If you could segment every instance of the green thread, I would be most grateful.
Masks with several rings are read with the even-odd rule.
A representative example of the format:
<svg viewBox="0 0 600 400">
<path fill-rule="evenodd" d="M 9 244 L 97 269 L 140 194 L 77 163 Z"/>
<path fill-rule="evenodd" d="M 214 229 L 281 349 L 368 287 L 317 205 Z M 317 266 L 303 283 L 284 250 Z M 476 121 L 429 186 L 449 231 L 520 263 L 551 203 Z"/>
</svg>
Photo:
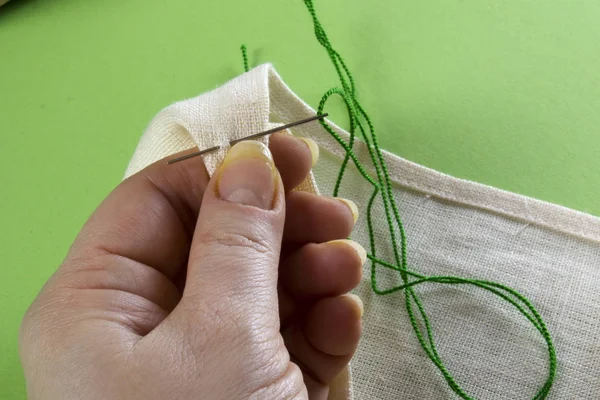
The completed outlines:
<svg viewBox="0 0 600 400">
<path fill-rule="evenodd" d="M 249 70 L 249 66 L 247 54 L 247 50 L 246 45 L 242 45 L 241 48 L 242 55 L 243 59 L 243 63 L 245 72 L 248 72 Z"/>
<path fill-rule="evenodd" d="M 340 145 L 346 152 L 335 185 L 333 195 L 337 197 L 348 162 L 352 161 L 359 172 L 373 187 L 373 192 L 367 204 L 367 222 L 371 254 L 367 255 L 371 262 L 371 288 L 377 295 L 384 295 L 404 291 L 406 308 L 412 326 L 418 341 L 429 358 L 437 367 L 452 390 L 463 399 L 472 399 L 457 382 L 445 366 L 438 353 L 429 321 L 422 303 L 414 289 L 415 286 L 426 283 L 432 283 L 456 285 L 466 284 L 475 286 L 498 296 L 511 304 L 530 321 L 546 342 L 548 351 L 548 377 L 532 399 L 539 400 L 546 398 L 554 382 L 557 366 L 556 352 L 549 332 L 543 320 L 531 302 L 515 290 L 495 282 L 449 276 L 426 276 L 410 271 L 407 265 L 407 239 L 396 202 L 394 201 L 390 176 L 379 145 L 374 127 L 367 113 L 357 99 L 354 79 L 340 54 L 334 49 L 317 17 L 312 0 L 303 0 L 311 16 L 317 41 L 326 49 L 343 87 L 331 89 L 324 94 L 318 107 L 318 113 L 322 114 L 327 101 L 333 94 L 341 97 L 347 108 L 350 121 L 350 137 L 347 144 L 324 119 L 320 121 L 323 127 Z M 376 257 L 376 245 L 372 217 L 373 206 L 378 195 L 381 195 L 394 254 L 394 264 L 380 259 Z M 353 152 L 357 129 L 366 145 L 375 171 L 375 178 L 371 177 Z M 378 266 L 393 270 L 398 273 L 402 283 L 392 288 L 383 290 L 378 287 L 376 271 Z M 248 71 L 244 45 L 242 49 L 246 71 Z M 425 328 L 425 336 L 418 324 L 419 318 Z M 417 314 L 412 306 L 416 304 Z"/>
<path fill-rule="evenodd" d="M 515 290 L 496 282 L 450 276 L 425 276 L 409 270 L 407 264 L 407 239 L 396 202 L 393 199 L 391 180 L 373 125 L 367 113 L 357 99 L 354 79 L 342 57 L 332 46 L 316 15 L 312 0 L 303 0 L 312 18 L 316 38 L 326 50 L 339 77 L 342 88 L 332 88 L 323 95 L 318 107 L 318 113 L 322 114 L 328 99 L 333 95 L 339 96 L 344 102 L 348 111 L 350 123 L 350 138 L 346 143 L 324 119 L 320 121 L 323 127 L 338 143 L 346 152 L 333 191 L 333 196 L 338 195 L 345 171 L 349 162 L 353 162 L 361 176 L 374 188 L 367 204 L 367 224 L 369 236 L 370 253 L 367 258 L 371 261 L 371 288 L 378 296 L 404 291 L 407 313 L 416 337 L 428 357 L 439 370 L 450 388 L 463 399 L 473 400 L 457 382 L 445 366 L 437 350 L 430 323 L 422 303 L 413 287 L 426 283 L 457 285 L 465 284 L 474 286 L 487 291 L 508 302 L 530 321 L 546 342 L 548 351 L 548 375 L 543 385 L 534 396 L 533 400 L 545 399 L 554 383 L 557 366 L 556 352 L 549 332 L 542 318 L 531 302 Z M 381 196 L 393 250 L 395 263 L 391 263 L 377 258 L 372 214 L 373 206 L 379 194 Z M 375 172 L 376 178 L 371 177 L 365 167 L 359 162 L 353 150 L 357 129 L 366 144 Z M 379 289 L 376 274 L 378 266 L 398 272 L 402 283 L 394 287 L 383 290 Z M 245 72 L 249 71 L 246 45 L 242 45 L 241 49 Z M 425 328 L 425 333 L 419 326 L 419 318 Z M 413 307 L 413 302 L 416 307 L 417 314 Z"/>
</svg>

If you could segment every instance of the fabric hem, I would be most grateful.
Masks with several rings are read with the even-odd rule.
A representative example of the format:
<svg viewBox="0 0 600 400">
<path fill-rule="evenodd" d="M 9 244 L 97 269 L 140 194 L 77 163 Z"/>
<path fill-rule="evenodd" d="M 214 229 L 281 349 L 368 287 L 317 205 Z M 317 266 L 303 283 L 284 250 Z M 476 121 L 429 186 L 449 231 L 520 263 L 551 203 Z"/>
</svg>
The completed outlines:
<svg viewBox="0 0 600 400">
<path fill-rule="evenodd" d="M 600 242 L 600 218 L 583 212 L 475 182 L 453 177 L 409 161 L 382 149 L 384 158 L 388 166 L 392 180 L 397 185 L 442 199 L 447 200 L 503 215 L 588 240 Z M 270 102 L 272 115 L 285 119 L 286 115 L 296 117 L 304 115 L 308 117 L 315 114 L 314 110 L 295 94 L 284 82 L 269 63 L 256 68 L 265 67 L 269 69 L 269 86 L 272 99 L 278 99 Z M 342 159 L 345 153 L 336 141 L 317 124 L 302 126 L 297 130 L 316 140 L 322 148 Z M 355 141 L 355 153 L 360 161 L 370 163 L 366 144 L 362 141 Z M 347 140 L 350 134 L 328 120 L 329 123 L 340 136 Z"/>
</svg>

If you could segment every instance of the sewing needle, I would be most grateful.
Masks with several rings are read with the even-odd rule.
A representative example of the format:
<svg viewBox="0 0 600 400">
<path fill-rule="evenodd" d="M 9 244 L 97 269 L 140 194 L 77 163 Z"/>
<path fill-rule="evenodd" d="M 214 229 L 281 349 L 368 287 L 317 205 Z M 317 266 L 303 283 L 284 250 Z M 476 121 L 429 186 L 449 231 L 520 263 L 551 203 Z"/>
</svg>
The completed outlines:
<svg viewBox="0 0 600 400">
<path fill-rule="evenodd" d="M 328 113 L 323 113 L 325 114 L 318 115 L 297 121 L 284 125 L 270 129 L 269 130 L 254 134 L 241 138 L 229 141 L 229 144 L 232 145 L 245 140 L 253 139 L 274 133 L 280 131 L 316 120 L 320 120 L 328 116 Z M 218 150 L 221 146 L 215 146 L 193 153 L 189 154 L 169 160 L 166 164 L 171 164 L 182 161 L 214 151 Z"/>
</svg>

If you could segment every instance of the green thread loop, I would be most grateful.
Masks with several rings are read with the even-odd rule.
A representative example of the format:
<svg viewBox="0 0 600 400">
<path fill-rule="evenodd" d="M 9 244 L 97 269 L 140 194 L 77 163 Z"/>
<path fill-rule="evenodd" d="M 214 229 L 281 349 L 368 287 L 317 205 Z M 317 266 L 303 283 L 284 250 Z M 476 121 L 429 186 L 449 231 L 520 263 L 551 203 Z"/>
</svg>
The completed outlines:
<svg viewBox="0 0 600 400">
<path fill-rule="evenodd" d="M 243 44 L 241 47 L 242 57 L 243 59 L 244 71 L 247 72 L 249 71 L 249 66 L 247 54 L 247 50 L 246 45 Z"/>
<path fill-rule="evenodd" d="M 367 205 L 366 214 L 371 253 L 367 256 L 371 262 L 371 288 L 377 295 L 384 295 L 403 291 L 405 296 L 405 304 L 410 321 L 417 339 L 428 357 L 440 371 L 450 388 L 463 399 L 472 399 L 456 381 L 441 359 L 436 347 L 432 330 L 422 302 L 414 290 L 415 286 L 426 283 L 432 283 L 456 285 L 466 284 L 475 286 L 498 296 L 511 304 L 530 321 L 546 342 L 548 353 L 548 376 L 532 400 L 540 400 L 546 398 L 554 382 L 557 366 L 556 352 L 549 332 L 543 320 L 531 302 L 517 291 L 499 283 L 484 280 L 470 279 L 451 276 L 426 276 L 410 271 L 407 265 L 407 239 L 398 208 L 393 196 L 391 180 L 373 125 L 367 113 L 357 99 L 354 79 L 340 54 L 334 49 L 317 17 L 312 0 L 303 0 L 311 16 L 317 40 L 326 50 L 340 80 L 341 88 L 333 88 L 326 92 L 322 98 L 318 107 L 318 113 L 322 114 L 328 99 L 334 95 L 341 97 L 347 108 L 350 121 L 350 138 L 346 143 L 324 119 L 320 121 L 323 127 L 339 144 L 346 152 L 335 185 L 333 195 L 337 196 L 348 164 L 351 159 L 360 174 L 372 186 L 373 191 Z M 382 201 L 394 256 L 394 264 L 377 258 L 375 237 L 372 217 L 373 205 L 379 195 Z M 375 172 L 375 177 L 371 177 L 352 150 L 358 130 L 367 147 Z M 378 287 L 376 270 L 378 266 L 396 271 L 402 281 L 398 286 L 383 290 Z M 244 63 L 247 71 L 247 59 L 243 45 Z M 419 325 L 419 320 L 425 328 L 423 332 Z"/>
</svg>

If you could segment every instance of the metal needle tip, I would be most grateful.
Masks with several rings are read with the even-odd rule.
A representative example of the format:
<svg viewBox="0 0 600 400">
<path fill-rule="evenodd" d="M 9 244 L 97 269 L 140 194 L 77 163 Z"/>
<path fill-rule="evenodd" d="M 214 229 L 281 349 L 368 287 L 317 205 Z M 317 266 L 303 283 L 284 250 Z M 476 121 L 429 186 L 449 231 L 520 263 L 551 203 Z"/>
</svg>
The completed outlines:
<svg viewBox="0 0 600 400">
<path fill-rule="evenodd" d="M 229 141 L 230 145 L 233 145 L 239 142 L 271 134 L 280 131 L 316 120 L 320 120 L 327 117 L 328 113 L 318 115 L 300 120 L 265 131 L 241 138 Z M 215 146 L 210 148 L 202 150 L 197 152 L 184 155 L 167 161 L 167 164 L 171 164 L 182 161 L 214 151 L 219 149 L 221 146 Z"/>
<path fill-rule="evenodd" d="M 168 161 L 167 160 L 167 164 L 172 164 L 177 162 L 186 160 L 206 153 L 220 149 L 219 148 L 219 146 L 215 146 L 198 152 L 192 153 L 175 158 Z"/>
</svg>

